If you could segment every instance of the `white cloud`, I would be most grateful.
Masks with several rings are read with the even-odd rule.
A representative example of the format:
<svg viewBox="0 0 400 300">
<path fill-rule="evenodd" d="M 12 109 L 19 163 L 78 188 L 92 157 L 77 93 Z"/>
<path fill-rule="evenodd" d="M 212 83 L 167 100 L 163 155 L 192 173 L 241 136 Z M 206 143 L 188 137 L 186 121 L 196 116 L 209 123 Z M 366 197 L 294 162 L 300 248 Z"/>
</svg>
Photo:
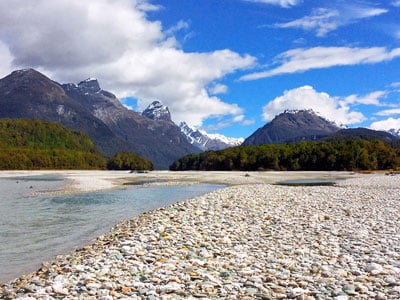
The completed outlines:
<svg viewBox="0 0 400 300">
<path fill-rule="evenodd" d="M 350 104 L 354 104 L 373 105 L 377 106 L 381 105 L 380 102 L 380 98 L 381 98 L 387 95 L 387 92 L 383 91 L 376 91 L 366 95 L 362 96 L 356 95 L 351 95 L 347 97 L 344 99 L 344 103 Z"/>
<path fill-rule="evenodd" d="M 176 33 L 182 30 L 187 30 L 189 29 L 189 25 L 186 21 L 180 20 L 178 23 L 167 30 L 166 31 L 165 33 L 168 35 L 172 35 L 172 36 Z"/>
<path fill-rule="evenodd" d="M 380 121 L 373 122 L 370 126 L 371 129 L 378 130 L 382 130 L 387 131 L 392 129 L 396 130 L 400 129 L 400 118 L 397 119 L 393 118 L 388 118 L 388 119 Z"/>
<path fill-rule="evenodd" d="M 218 131 L 224 128 L 230 127 L 231 126 L 235 124 L 239 124 L 243 126 L 246 126 L 254 124 L 256 122 L 252 119 L 245 119 L 245 117 L 242 113 L 242 115 L 237 115 L 232 117 L 218 118 L 217 122 L 214 123 L 210 125 L 204 126 L 203 125 L 202 129 L 208 132 L 213 131 Z"/>
<path fill-rule="evenodd" d="M 391 5 L 395 7 L 400 7 L 400 0 L 395 0 L 391 2 Z"/>
<path fill-rule="evenodd" d="M 296 20 L 285 23 L 280 23 L 275 25 L 276 27 L 281 28 L 300 28 L 306 30 L 316 30 L 318 36 L 325 36 L 329 32 L 335 30 L 339 25 L 336 19 L 337 19 L 340 13 L 336 10 L 332 10 L 320 8 L 320 9 L 315 10 L 311 16 L 307 16 Z"/>
<path fill-rule="evenodd" d="M 366 119 L 363 114 L 355 111 L 351 111 L 349 106 L 345 103 L 334 97 L 331 97 L 328 93 L 318 92 L 311 86 L 304 86 L 294 89 L 285 91 L 283 95 L 276 98 L 271 101 L 263 107 L 263 117 L 264 121 L 270 121 L 277 115 L 287 109 L 296 110 L 311 109 L 325 118 L 331 121 L 333 121 L 339 124 L 348 125 L 361 122 Z"/>
<path fill-rule="evenodd" d="M 178 23 L 171 27 L 167 29 L 164 33 L 166 37 L 167 38 L 173 43 L 171 44 L 177 47 L 181 48 L 181 44 L 183 44 L 195 35 L 195 33 L 189 30 L 191 28 L 190 27 L 189 23 L 181 19 Z"/>
<path fill-rule="evenodd" d="M 319 69 L 337 66 L 346 66 L 362 64 L 371 64 L 391 60 L 400 56 L 400 48 L 396 48 L 392 50 L 388 50 L 383 47 L 360 48 L 340 47 L 315 47 L 306 49 L 302 48 L 293 49 L 283 53 L 276 57 L 276 60 L 279 66 L 271 70 L 249 74 L 241 77 L 241 80 L 254 80 L 262 78 L 271 77 L 276 75 L 303 72 L 313 69 Z"/>
<path fill-rule="evenodd" d="M 184 22 L 179 23 L 168 31 L 164 31 L 160 22 L 148 20 L 146 13 L 161 8 L 143 0 L 86 0 L 60 0 L 56 1 L 40 0 L 33 1 L 15 0 L 11 10 L 7 1 L 0 1 L 0 55 L 8 48 L 13 61 L 12 68 L 32 67 L 42 70 L 49 76 L 60 82 L 77 82 L 88 77 L 97 77 L 102 87 L 116 93 L 120 98 L 130 96 L 138 99 L 138 109 L 144 109 L 153 99 L 159 99 L 171 109 L 175 122 L 184 120 L 193 125 L 199 125 L 209 116 L 226 115 L 234 116 L 242 114 L 242 109 L 236 105 L 224 102 L 217 97 L 210 96 L 207 91 L 207 86 L 228 74 L 252 66 L 255 62 L 255 58 L 248 55 L 244 56 L 229 50 L 222 50 L 206 53 L 186 53 L 181 50 L 173 34 L 177 30 L 186 29 L 188 24 Z"/>
<path fill-rule="evenodd" d="M 155 5 L 147 2 L 147 0 L 142 0 L 144 1 L 138 0 L 135 1 L 136 8 L 142 11 L 157 11 L 163 8 L 161 5 Z"/>
<path fill-rule="evenodd" d="M 286 8 L 288 8 L 292 6 L 295 6 L 302 2 L 302 0 L 243 0 L 249 2 L 261 3 L 265 4 L 276 5 Z"/>
<path fill-rule="evenodd" d="M 21 0 L 14 0 L 13 9 L 9 9 L 7 1 L 0 1 L 0 15 L 2 20 L 1 35 L 4 41 L 10 45 L 10 50 L 15 55 L 15 65 L 24 65 L 48 67 L 52 69 L 59 67 L 77 68 L 83 65 L 95 65 L 108 63 L 113 61 L 123 54 L 135 43 L 137 48 L 146 49 L 163 39 L 160 22 L 146 22 L 144 11 L 138 9 L 136 5 L 143 4 L 143 2 L 120 0 L 113 3 L 105 0 L 93 1 L 66 0 L 58 1 L 39 0 L 34 2 L 28 2 Z"/>
<path fill-rule="evenodd" d="M 228 86 L 221 84 L 215 84 L 209 88 L 209 92 L 212 94 L 216 95 L 217 94 L 226 94 L 228 91 Z"/>
<path fill-rule="evenodd" d="M 387 116 L 396 115 L 400 115 L 400 108 L 393 108 L 395 109 L 390 109 L 377 112 L 376 115 L 381 116 Z"/>
<path fill-rule="evenodd" d="M 2 78 L 7 75 L 12 71 L 12 65 L 13 57 L 8 48 L 5 44 L 0 41 L 0 55 L 1 59 L 0 68 L 0 78 Z"/>
<path fill-rule="evenodd" d="M 388 10 L 379 8 L 364 6 L 357 4 L 346 4 L 340 3 L 336 8 L 320 8 L 314 9 L 310 16 L 306 16 L 289 22 L 276 24 L 275 26 L 279 28 L 298 28 L 309 31 L 310 30 L 315 30 L 317 36 L 322 37 L 328 33 L 338 28 L 358 21 L 359 20 L 381 15 L 388 12 Z"/>
<path fill-rule="evenodd" d="M 394 88 L 399 88 L 400 86 L 400 82 L 393 82 L 390 86 Z"/>
</svg>

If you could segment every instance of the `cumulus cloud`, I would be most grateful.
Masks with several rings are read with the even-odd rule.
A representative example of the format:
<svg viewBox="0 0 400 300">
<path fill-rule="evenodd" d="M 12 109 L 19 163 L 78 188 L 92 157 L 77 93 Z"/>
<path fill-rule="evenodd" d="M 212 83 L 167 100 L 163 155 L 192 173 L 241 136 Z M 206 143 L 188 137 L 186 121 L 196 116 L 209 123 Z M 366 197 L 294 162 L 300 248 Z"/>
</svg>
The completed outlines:
<svg viewBox="0 0 400 300">
<path fill-rule="evenodd" d="M 270 121 L 278 114 L 287 109 L 294 110 L 312 109 L 312 110 L 329 120 L 340 124 L 347 125 L 359 123 L 366 119 L 362 112 L 352 111 L 350 107 L 346 101 L 343 101 L 324 92 L 317 92 L 312 86 L 304 86 L 294 89 L 285 91 L 283 95 L 276 98 L 271 101 L 263 107 L 263 117 L 264 121 Z"/>
<path fill-rule="evenodd" d="M 396 130 L 400 129 L 400 118 L 394 118 L 390 117 L 389 119 L 373 122 L 370 126 L 370 128 L 375 130 L 379 130 L 388 131 L 392 129 L 392 130 Z"/>
<path fill-rule="evenodd" d="M 11 10 L 7 1 L 0 1 L 0 54 L 8 53 L 8 60 L 12 62 L 9 68 L 33 67 L 43 71 L 49 76 L 60 82 L 77 82 L 88 77 L 97 77 L 102 87 L 116 93 L 120 98 L 129 96 L 138 99 L 138 109 L 143 110 L 153 99 L 159 99 L 171 109 L 175 121 L 186 121 L 193 125 L 199 125 L 210 116 L 224 115 L 237 116 L 243 113 L 241 108 L 234 104 L 226 103 L 217 97 L 208 95 L 207 86 L 212 82 L 216 82 L 227 74 L 252 66 L 255 62 L 255 58 L 248 55 L 241 55 L 229 50 L 222 50 L 205 53 L 186 53 L 181 50 L 173 34 L 178 30 L 187 30 L 188 23 L 179 22 L 175 27 L 165 30 L 159 21 L 150 21 L 147 17 L 147 12 L 161 9 L 145 0 L 86 0 L 60 0 L 56 1 L 40 0 L 33 1 L 15 0 Z M 8 68 L 3 65 L 2 72 Z"/>
<path fill-rule="evenodd" d="M 298 5 L 298 4 L 302 2 L 301 0 L 245 0 L 243 1 L 251 2 L 267 4 L 273 5 L 277 5 L 282 7 L 287 8 Z"/>
<path fill-rule="evenodd" d="M 346 4 L 340 3 L 338 7 L 334 8 L 320 8 L 314 9 L 311 15 L 300 18 L 289 22 L 276 24 L 275 26 L 279 28 L 299 28 L 308 31 L 315 30 L 317 37 L 323 37 L 330 32 L 338 28 L 358 21 L 362 19 L 378 16 L 389 11 L 386 9 L 371 7 L 354 3 L 352 4 Z"/>
<path fill-rule="evenodd" d="M 362 64 L 372 64 L 391 60 L 400 56 L 400 48 L 394 48 L 393 50 L 389 50 L 384 47 L 358 48 L 343 47 L 315 47 L 311 48 L 299 48 L 290 50 L 283 53 L 276 57 L 276 63 L 280 65 L 273 69 L 261 72 L 252 73 L 241 77 L 241 80 L 254 80 L 262 78 L 271 77 L 276 75 L 303 72 L 314 69 L 330 68 L 336 66 L 346 66 Z"/>
</svg>

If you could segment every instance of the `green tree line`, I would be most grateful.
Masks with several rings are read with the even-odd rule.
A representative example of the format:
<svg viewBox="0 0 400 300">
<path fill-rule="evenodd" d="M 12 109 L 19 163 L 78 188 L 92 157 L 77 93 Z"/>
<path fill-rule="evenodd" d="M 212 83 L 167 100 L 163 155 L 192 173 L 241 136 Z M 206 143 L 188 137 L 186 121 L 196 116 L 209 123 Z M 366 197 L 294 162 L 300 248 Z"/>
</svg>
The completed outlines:
<svg viewBox="0 0 400 300">
<path fill-rule="evenodd" d="M 107 164 L 107 168 L 111 170 L 153 170 L 154 168 L 153 163 L 149 160 L 133 153 L 123 152 L 121 152 L 116 154 L 109 160 Z"/>
<path fill-rule="evenodd" d="M 0 169 L 87 169 L 104 169 L 106 165 L 106 161 L 89 137 L 81 132 L 67 129 L 60 124 L 42 121 L 26 119 L 0 119 Z"/>
<path fill-rule="evenodd" d="M 37 149 L 12 148 L 8 149 L 0 149 L 0 170 L 24 170 L 47 169 L 105 169 L 105 159 L 101 155 L 94 153 L 76 150 L 54 149 L 41 150 Z"/>
<path fill-rule="evenodd" d="M 91 139 L 85 134 L 79 131 L 69 130 L 60 124 L 38 120 L 24 119 L 0 119 L 0 170 L 45 169 L 105 169 L 106 167 L 110 169 L 123 170 L 133 169 L 138 170 L 151 170 L 154 168 L 152 162 L 147 159 L 132 153 L 125 152 L 116 154 L 107 162 L 105 157 L 100 153 Z"/>
<path fill-rule="evenodd" d="M 234 147 L 218 151 L 209 151 L 198 154 L 190 154 L 179 159 L 170 166 L 170 170 L 242 170 L 246 171 L 265 170 L 284 170 L 292 171 L 303 170 L 307 171 L 336 170 L 370 170 L 395 169 L 400 166 L 399 149 L 393 147 L 381 140 L 366 141 L 368 140 L 346 140 L 344 141 L 320 142 L 303 142 L 288 144 L 270 144 L 255 146 L 242 146 Z"/>
</svg>

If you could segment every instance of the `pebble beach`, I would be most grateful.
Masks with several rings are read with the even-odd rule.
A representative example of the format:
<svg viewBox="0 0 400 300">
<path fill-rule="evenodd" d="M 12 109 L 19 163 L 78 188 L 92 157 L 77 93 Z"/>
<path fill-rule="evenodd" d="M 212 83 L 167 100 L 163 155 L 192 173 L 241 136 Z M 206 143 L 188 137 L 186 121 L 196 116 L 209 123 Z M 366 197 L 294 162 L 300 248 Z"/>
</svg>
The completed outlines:
<svg viewBox="0 0 400 300">
<path fill-rule="evenodd" d="M 238 184 L 198 197 L 149 212 L 120 223 L 108 234 L 100 237 L 91 244 L 66 255 L 61 255 L 51 262 L 45 262 L 38 271 L 0 285 L 0 299 L 11 299 L 218 299 L 400 299 L 400 175 L 370 174 L 358 174 L 348 179 L 339 181 L 333 186 L 283 186 L 266 183 L 253 183 L 249 174 L 247 184 Z"/>
</svg>

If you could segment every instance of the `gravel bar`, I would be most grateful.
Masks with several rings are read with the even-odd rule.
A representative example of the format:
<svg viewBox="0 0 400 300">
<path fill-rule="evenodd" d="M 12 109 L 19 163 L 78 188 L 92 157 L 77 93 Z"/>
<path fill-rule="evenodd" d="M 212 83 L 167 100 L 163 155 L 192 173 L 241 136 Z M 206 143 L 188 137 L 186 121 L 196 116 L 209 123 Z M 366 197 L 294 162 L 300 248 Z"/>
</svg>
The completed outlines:
<svg viewBox="0 0 400 300">
<path fill-rule="evenodd" d="M 268 184 L 236 185 L 141 215 L 131 220 L 122 222 L 107 235 L 99 237 L 94 243 L 67 255 L 59 256 L 52 262 L 44 263 L 40 270 L 0 286 L 0 299 L 9 299 L 221 299 L 400 299 L 400 175 L 390 176 L 382 174 L 370 174 L 340 181 L 334 186 L 283 186 Z"/>
</svg>

